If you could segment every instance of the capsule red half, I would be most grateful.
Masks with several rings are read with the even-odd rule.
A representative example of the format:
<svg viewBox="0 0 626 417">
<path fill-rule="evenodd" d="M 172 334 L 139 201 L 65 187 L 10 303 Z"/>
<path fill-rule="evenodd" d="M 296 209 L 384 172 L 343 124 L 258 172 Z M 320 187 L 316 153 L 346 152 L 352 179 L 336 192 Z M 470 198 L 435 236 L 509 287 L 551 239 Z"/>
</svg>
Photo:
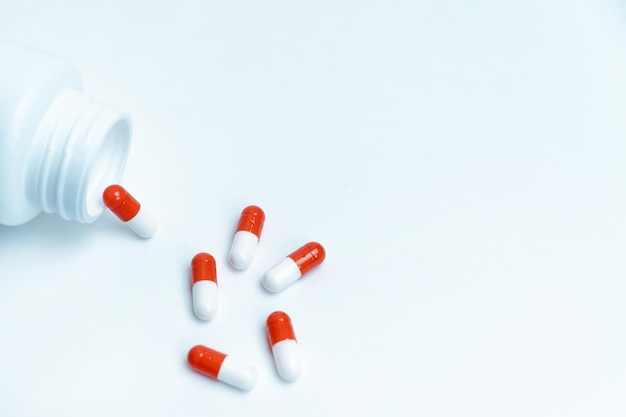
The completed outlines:
<svg viewBox="0 0 626 417">
<path fill-rule="evenodd" d="M 265 219 L 265 215 L 263 211 L 260 207 L 252 205 L 247 207 L 243 210 L 235 233 L 233 239 L 229 255 L 229 261 L 232 266 L 237 269 L 247 269 L 251 263 L 257 248 L 259 242 Z"/>
<path fill-rule="evenodd" d="M 281 378 L 288 381 L 295 381 L 300 375 L 302 371 L 302 363 L 298 346 L 290 317 L 285 313 L 281 311 L 277 311 L 270 314 L 267 319 L 266 325 L 268 337 L 277 370 Z"/>
<path fill-rule="evenodd" d="M 187 359 L 189 366 L 194 370 L 204 375 L 236 387 L 243 390 L 250 390 L 256 383 L 257 377 L 257 373 L 255 369 L 248 365 L 233 359 L 229 356 L 207 347 L 201 345 L 197 345 L 190 349 Z"/>
<path fill-rule="evenodd" d="M 266 321 L 267 332 L 270 344 L 272 346 L 284 340 L 296 340 L 295 334 L 290 317 L 285 313 L 281 311 L 276 311 L 269 315 Z"/>
<path fill-rule="evenodd" d="M 288 256 L 290 258 L 295 262 L 302 275 L 306 274 L 309 271 L 323 262 L 325 258 L 325 251 L 321 244 L 315 242 L 311 242 L 306 244 Z"/>
<path fill-rule="evenodd" d="M 243 209 L 236 231 L 247 231 L 252 233 L 258 237 L 256 238 L 260 238 L 264 223 L 265 219 L 265 213 L 259 206 L 252 205 Z"/>
<path fill-rule="evenodd" d="M 142 208 L 141 204 L 126 190 L 120 185 L 114 184 L 106 188 L 103 193 L 103 201 L 106 207 L 110 209 L 120 220 L 124 222 L 138 235 L 144 238 L 148 238 L 153 236 L 157 227 L 157 222 L 153 215 L 149 212 Z"/>
<path fill-rule="evenodd" d="M 203 320 L 210 320 L 216 315 L 218 308 L 218 298 L 217 294 L 218 290 L 216 266 L 214 257 L 207 253 L 203 252 L 195 255 L 191 262 L 192 282 L 192 297 L 194 314 L 199 318 Z"/>
<path fill-rule="evenodd" d="M 139 212 L 141 205 L 132 195 L 120 185 L 112 185 L 107 187 L 103 193 L 103 201 L 106 207 L 107 207 L 121 220 L 125 222 L 133 218 Z"/>
<path fill-rule="evenodd" d="M 265 273 L 262 281 L 265 288 L 269 291 L 275 292 L 280 291 L 286 288 L 312 269 L 319 265 L 324 261 L 326 254 L 322 245 L 316 242 L 311 242 L 306 244 L 286 257 L 283 261 L 269 270 Z"/>
</svg>

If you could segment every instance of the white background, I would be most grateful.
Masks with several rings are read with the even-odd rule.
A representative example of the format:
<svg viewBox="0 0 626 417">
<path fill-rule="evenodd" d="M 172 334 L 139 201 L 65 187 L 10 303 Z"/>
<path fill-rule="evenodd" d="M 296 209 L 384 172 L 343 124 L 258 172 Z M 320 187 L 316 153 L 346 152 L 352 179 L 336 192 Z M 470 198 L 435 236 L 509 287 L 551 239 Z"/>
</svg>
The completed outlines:
<svg viewBox="0 0 626 417">
<path fill-rule="evenodd" d="M 626 243 L 626 7 L 607 1 L 266 1 L 19 1 L 1 1 L 0 33 L 65 56 L 80 68 L 88 94 L 126 109 L 134 119 L 134 140 L 123 183 L 161 222 L 155 238 L 141 241 L 108 212 L 93 225 L 80 225 L 46 214 L 21 227 L 0 227 L 0 416 L 334 416 L 626 416 L 626 263 L 623 251 Z M 294 384 L 283 383 L 276 375 L 264 333 L 265 317 L 278 308 L 291 314 L 305 361 L 305 374 Z M 194 373 L 186 365 L 186 352 L 195 344 L 205 344 L 255 366 L 261 378 L 247 394 Z M 327 262 L 282 293 L 271 295 L 260 287 L 262 272 L 311 239 L 325 244 Z M 221 308 L 214 322 L 199 322 L 190 311 L 189 261 L 199 251 L 209 251 L 217 258 Z M 225 260 L 240 210 L 251 203 L 261 205 L 268 214 L 261 245 L 251 269 L 236 273 Z"/>
</svg>

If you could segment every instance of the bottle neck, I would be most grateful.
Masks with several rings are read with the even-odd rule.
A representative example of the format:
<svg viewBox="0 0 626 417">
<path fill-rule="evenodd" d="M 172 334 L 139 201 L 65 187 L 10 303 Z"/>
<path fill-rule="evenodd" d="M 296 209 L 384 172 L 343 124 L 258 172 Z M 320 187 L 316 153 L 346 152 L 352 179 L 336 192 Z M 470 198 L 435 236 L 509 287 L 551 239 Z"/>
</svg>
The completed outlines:
<svg viewBox="0 0 626 417">
<path fill-rule="evenodd" d="M 74 90 L 66 90 L 57 97 L 45 114 L 37 130 L 29 171 L 29 187 L 31 201 L 45 212 L 58 214 L 66 219 L 87 223 L 95 221 L 103 212 L 102 192 L 109 184 L 118 183 L 126 163 L 130 142 L 131 127 L 129 116 L 116 107 L 96 101 L 84 93 Z"/>
</svg>

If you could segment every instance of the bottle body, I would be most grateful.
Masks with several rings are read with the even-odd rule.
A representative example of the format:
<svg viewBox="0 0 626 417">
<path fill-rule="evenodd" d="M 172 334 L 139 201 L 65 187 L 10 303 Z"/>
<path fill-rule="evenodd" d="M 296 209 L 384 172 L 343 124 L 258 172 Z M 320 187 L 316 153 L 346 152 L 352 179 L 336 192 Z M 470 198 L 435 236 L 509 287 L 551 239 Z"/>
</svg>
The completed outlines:
<svg viewBox="0 0 626 417">
<path fill-rule="evenodd" d="M 59 214 L 63 218 L 88 223 L 95 221 L 103 211 L 101 194 L 108 184 L 119 182 L 127 157 L 130 144 L 130 119 L 127 114 L 113 106 L 100 103 L 83 93 L 81 77 L 75 66 L 63 58 L 8 39 L 0 38 L 0 56 L 3 63 L 0 67 L 0 224 L 18 225 L 29 221 L 42 211 Z"/>
</svg>

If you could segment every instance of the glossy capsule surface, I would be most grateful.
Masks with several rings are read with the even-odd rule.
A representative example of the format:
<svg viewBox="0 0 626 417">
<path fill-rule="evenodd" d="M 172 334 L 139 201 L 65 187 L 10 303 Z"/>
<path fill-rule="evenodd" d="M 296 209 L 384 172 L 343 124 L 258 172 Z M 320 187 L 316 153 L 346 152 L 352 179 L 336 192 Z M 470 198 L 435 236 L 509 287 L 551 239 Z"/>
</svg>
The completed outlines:
<svg viewBox="0 0 626 417">
<path fill-rule="evenodd" d="M 244 269 L 248 268 L 252 261 L 258 246 L 265 219 L 265 213 L 259 206 L 252 205 L 243 209 L 236 231 L 233 237 L 229 254 L 229 262 L 235 269 Z"/>
<path fill-rule="evenodd" d="M 269 315 L 266 321 L 266 325 L 267 333 L 277 371 L 280 377 L 287 381 L 295 381 L 300 375 L 302 371 L 302 363 L 299 349 L 290 317 L 285 312 L 279 311 L 275 311 Z"/>
<path fill-rule="evenodd" d="M 262 282 L 264 286 L 268 291 L 275 292 L 281 291 L 285 289 L 311 270 L 322 263 L 326 256 L 325 250 L 322 245 L 316 242 L 309 242 L 289 255 L 281 262 L 269 270 L 264 274 Z"/>
<path fill-rule="evenodd" d="M 197 345 L 190 349 L 187 358 L 189 366 L 195 371 L 201 374 L 228 384 L 243 390 L 249 390 L 253 388 L 257 380 L 257 372 L 253 367 L 234 359 L 227 355 L 202 345 Z"/>
<path fill-rule="evenodd" d="M 194 256 L 191 262 L 192 288 L 192 300 L 194 313 L 199 319 L 206 320 L 210 320 L 215 317 L 218 310 L 218 286 L 215 260 L 213 256 L 205 252 L 201 252 Z"/>
<path fill-rule="evenodd" d="M 103 193 L 103 201 L 106 207 L 114 213 L 120 220 L 126 224 L 139 236 L 143 238 L 149 238 L 153 236 L 157 228 L 157 223 L 156 219 L 150 212 L 143 208 L 139 202 L 125 189 L 119 185 L 115 184 L 107 187 Z"/>
</svg>

